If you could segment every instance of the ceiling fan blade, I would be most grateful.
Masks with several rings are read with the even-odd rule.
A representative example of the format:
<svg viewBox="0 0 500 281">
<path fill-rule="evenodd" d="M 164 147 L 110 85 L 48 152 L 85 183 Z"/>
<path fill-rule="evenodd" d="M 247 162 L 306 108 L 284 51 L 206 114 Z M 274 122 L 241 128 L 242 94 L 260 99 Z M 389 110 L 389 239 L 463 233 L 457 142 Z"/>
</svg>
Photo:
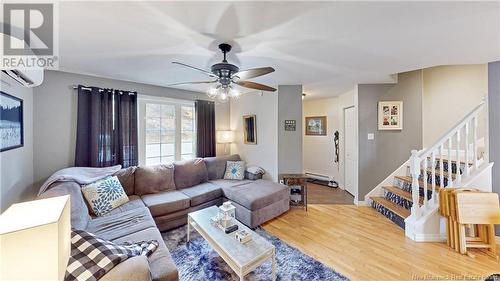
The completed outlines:
<svg viewBox="0 0 500 281">
<path fill-rule="evenodd" d="M 188 82 L 184 82 L 169 84 L 167 86 L 185 85 L 190 84 L 208 84 L 217 82 L 217 80 L 213 80 L 215 81 L 204 81 Z"/>
<path fill-rule="evenodd" d="M 172 62 L 173 64 L 177 64 L 183 66 L 196 70 L 205 74 L 212 77 L 216 77 L 217 78 L 218 76 L 208 71 L 204 70 L 203 69 L 192 66 L 179 62 Z"/>
<path fill-rule="evenodd" d="M 264 67 L 260 68 L 256 68 L 245 70 L 240 71 L 234 74 L 233 77 L 239 77 L 239 79 L 244 80 L 261 76 L 271 73 L 275 71 L 275 69 L 271 67 Z"/>
<path fill-rule="evenodd" d="M 272 92 L 276 91 L 276 89 L 272 87 L 262 84 L 249 81 L 237 81 L 236 84 L 241 86 L 243 87 L 260 90 L 266 91 L 270 91 Z"/>
</svg>

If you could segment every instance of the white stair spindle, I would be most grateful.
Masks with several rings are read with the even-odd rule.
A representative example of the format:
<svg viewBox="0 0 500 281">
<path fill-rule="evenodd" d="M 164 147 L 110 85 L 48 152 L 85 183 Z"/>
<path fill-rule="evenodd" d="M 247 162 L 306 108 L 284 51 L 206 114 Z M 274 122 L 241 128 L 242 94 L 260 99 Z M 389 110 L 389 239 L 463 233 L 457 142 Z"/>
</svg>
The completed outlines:
<svg viewBox="0 0 500 281">
<path fill-rule="evenodd" d="M 448 178 L 447 187 L 453 187 L 454 185 L 451 172 L 452 166 L 452 138 L 451 136 L 448 140 Z"/>
<path fill-rule="evenodd" d="M 441 144 L 439 148 L 440 158 L 439 162 L 440 176 L 440 187 L 443 187 L 444 185 L 444 169 L 443 156 L 444 144 Z M 434 203 L 437 204 L 438 198 L 438 196 L 434 196 Z"/>
<path fill-rule="evenodd" d="M 420 164 L 420 160 L 418 156 L 418 151 L 416 150 L 412 150 L 411 154 L 410 163 L 410 171 L 412 178 L 412 198 L 413 204 L 411 209 L 411 213 L 414 218 L 417 219 L 420 217 L 420 213 L 419 200 L 420 195 L 419 178 L 421 169 Z"/>
<path fill-rule="evenodd" d="M 468 120 L 465 124 L 464 141 L 465 158 L 464 175 L 466 179 L 469 175 L 469 164 L 468 166 L 469 158 L 469 124 Z M 458 173 L 460 170 L 461 165 L 462 164 L 458 163 L 457 170 Z"/>
<path fill-rule="evenodd" d="M 460 151 L 461 145 L 460 147 L 461 141 L 460 134 L 461 128 L 457 130 L 456 135 L 456 142 L 457 140 L 456 147 L 456 157 L 455 161 L 456 167 L 456 180 L 457 186 L 460 186 L 461 182 L 461 178 L 460 167 Z M 448 172 L 448 173 L 452 174 L 453 170 L 452 172 L 451 166 Z"/>
<path fill-rule="evenodd" d="M 473 169 L 476 170 L 478 169 L 478 160 L 477 141 L 477 132 L 478 122 L 478 118 L 476 115 L 473 119 L 473 160 L 472 165 L 473 163 Z M 469 163 L 465 164 L 468 165 L 468 164 Z"/>
<path fill-rule="evenodd" d="M 436 155 L 435 151 L 432 151 L 431 163 L 432 173 L 432 191 L 431 204 L 434 204 L 435 202 L 435 198 L 436 180 L 436 165 L 435 167 L 436 159 Z"/>
<path fill-rule="evenodd" d="M 424 204 L 423 202 L 424 207 L 427 207 L 428 203 L 428 178 L 427 163 L 427 159 L 424 159 L 423 164 L 423 186 Z"/>
</svg>

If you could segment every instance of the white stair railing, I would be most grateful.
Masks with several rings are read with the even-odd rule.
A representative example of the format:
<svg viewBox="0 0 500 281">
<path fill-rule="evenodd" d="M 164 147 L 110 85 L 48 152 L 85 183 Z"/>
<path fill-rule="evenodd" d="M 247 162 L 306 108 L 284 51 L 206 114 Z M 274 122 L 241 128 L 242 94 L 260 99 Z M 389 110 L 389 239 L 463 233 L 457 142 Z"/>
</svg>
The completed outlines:
<svg viewBox="0 0 500 281">
<path fill-rule="evenodd" d="M 412 150 L 410 160 L 410 171 L 412 178 L 412 198 L 413 204 L 411 210 L 411 219 L 416 220 L 427 210 L 438 205 L 438 194 L 436 193 L 437 179 L 440 187 L 459 187 L 463 181 L 467 179 L 474 171 L 478 169 L 478 140 L 477 131 L 479 114 L 485 103 L 483 101 L 476 107 L 430 147 L 420 151 Z M 422 206 L 418 203 L 420 202 L 421 188 L 423 197 Z M 455 160 L 456 169 L 454 174 L 452 167 Z M 461 170 L 461 162 L 465 162 L 463 170 Z M 444 171 L 444 164 L 447 164 L 447 172 Z M 428 173 L 432 177 L 429 184 Z M 438 161 L 436 161 L 436 155 L 440 155 Z M 452 151 L 456 151 L 455 156 L 453 155 Z M 446 179 L 448 184 L 443 184 Z M 463 151 L 463 157 L 461 157 L 461 151 Z M 440 175 L 436 176 L 436 170 Z M 472 149 L 470 143 L 470 142 L 472 142 Z"/>
</svg>

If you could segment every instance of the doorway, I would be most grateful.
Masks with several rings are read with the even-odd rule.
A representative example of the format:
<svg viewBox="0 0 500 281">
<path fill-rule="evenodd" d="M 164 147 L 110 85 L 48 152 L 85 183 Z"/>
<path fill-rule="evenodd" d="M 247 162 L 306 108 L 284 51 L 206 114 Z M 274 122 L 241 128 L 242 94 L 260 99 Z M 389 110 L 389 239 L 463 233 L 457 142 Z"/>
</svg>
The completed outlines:
<svg viewBox="0 0 500 281">
<path fill-rule="evenodd" d="M 352 107 L 345 108 L 343 113 L 344 117 L 344 161 L 345 165 L 344 170 L 344 180 L 345 190 L 355 197 L 357 200 L 357 110 L 353 105 Z"/>
</svg>

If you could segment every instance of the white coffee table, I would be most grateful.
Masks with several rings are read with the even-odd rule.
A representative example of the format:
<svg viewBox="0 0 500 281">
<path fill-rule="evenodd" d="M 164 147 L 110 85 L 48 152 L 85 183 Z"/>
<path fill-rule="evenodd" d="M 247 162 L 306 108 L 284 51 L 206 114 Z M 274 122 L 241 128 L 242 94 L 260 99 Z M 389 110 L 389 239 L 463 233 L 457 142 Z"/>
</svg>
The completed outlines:
<svg viewBox="0 0 500 281">
<path fill-rule="evenodd" d="M 235 235 L 236 231 L 230 234 L 226 234 L 220 229 L 211 223 L 210 219 L 218 214 L 218 208 L 214 206 L 197 211 L 188 214 L 187 235 L 187 240 L 189 243 L 191 228 L 194 228 L 211 246 L 236 273 L 242 281 L 246 275 L 269 259 L 272 259 L 272 281 L 276 280 L 275 265 L 275 247 L 269 242 L 235 219 L 235 222 L 238 226 L 238 230 L 245 230 L 252 234 L 252 240 L 247 243 L 243 244 L 235 239 Z"/>
</svg>

